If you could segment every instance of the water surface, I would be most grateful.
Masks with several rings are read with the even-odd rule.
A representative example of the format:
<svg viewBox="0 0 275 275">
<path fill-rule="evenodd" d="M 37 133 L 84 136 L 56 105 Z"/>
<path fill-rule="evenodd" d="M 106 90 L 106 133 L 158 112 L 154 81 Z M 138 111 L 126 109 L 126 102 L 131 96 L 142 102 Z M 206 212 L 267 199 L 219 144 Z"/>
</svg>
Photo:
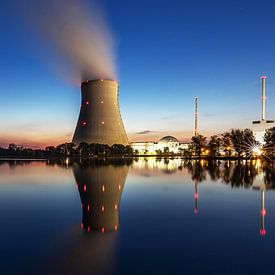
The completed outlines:
<svg viewBox="0 0 275 275">
<path fill-rule="evenodd" d="M 275 271 L 274 252 L 275 214 L 275 168 L 270 164 L 259 161 L 226 162 L 187 161 L 179 159 L 163 159 L 150 158 L 146 159 L 95 160 L 33 161 L 16 160 L 0 161 L 0 216 L 1 220 L 0 237 L 0 274 L 233 274 L 252 274 L 267 273 L 272 275 Z"/>
</svg>

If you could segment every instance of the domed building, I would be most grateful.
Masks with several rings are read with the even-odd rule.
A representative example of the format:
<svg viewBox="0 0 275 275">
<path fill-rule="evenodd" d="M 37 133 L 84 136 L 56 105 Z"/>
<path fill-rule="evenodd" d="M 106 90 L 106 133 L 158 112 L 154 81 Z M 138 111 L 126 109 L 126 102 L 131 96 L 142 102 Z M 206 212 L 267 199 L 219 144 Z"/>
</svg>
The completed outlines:
<svg viewBox="0 0 275 275">
<path fill-rule="evenodd" d="M 170 153 L 174 153 L 176 154 L 180 152 L 179 149 L 186 149 L 188 148 L 188 144 L 181 144 L 175 137 L 171 136 L 166 136 L 162 138 L 157 142 L 132 142 L 131 145 L 135 153 L 140 154 L 151 155 L 149 154 L 165 153 L 163 152 Z"/>
<path fill-rule="evenodd" d="M 166 136 L 162 138 L 161 138 L 157 144 L 157 150 L 161 150 L 163 152 L 167 151 L 168 152 L 178 153 L 178 151 L 180 143 L 175 137 L 171 136 Z"/>
</svg>

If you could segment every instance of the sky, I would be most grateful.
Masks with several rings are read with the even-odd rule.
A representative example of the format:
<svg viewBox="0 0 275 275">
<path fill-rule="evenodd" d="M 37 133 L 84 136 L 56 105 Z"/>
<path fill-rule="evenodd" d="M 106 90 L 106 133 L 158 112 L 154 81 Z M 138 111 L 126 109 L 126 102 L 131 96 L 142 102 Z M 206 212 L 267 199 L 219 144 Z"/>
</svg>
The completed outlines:
<svg viewBox="0 0 275 275">
<path fill-rule="evenodd" d="M 194 133 L 194 97 L 199 96 L 199 130 L 201 134 L 208 136 L 226 131 L 232 128 L 250 128 L 252 120 L 261 119 L 261 75 L 267 75 L 266 87 L 267 105 L 267 119 L 275 119 L 275 70 L 275 1 L 217 0 L 177 1 L 149 0 L 130 1 L 124 0 L 103 0 L 98 3 L 103 11 L 115 42 L 115 64 L 120 85 L 119 98 L 121 114 L 130 141 L 156 141 L 166 135 L 173 135 L 181 141 L 188 141 Z M 35 148 L 58 144 L 71 141 L 78 117 L 80 102 L 80 87 L 55 71 L 50 64 L 57 57 L 50 49 L 27 29 L 14 9 L 12 1 L 2 1 L 0 15 L 0 146 L 7 146 L 10 142 Z"/>
</svg>

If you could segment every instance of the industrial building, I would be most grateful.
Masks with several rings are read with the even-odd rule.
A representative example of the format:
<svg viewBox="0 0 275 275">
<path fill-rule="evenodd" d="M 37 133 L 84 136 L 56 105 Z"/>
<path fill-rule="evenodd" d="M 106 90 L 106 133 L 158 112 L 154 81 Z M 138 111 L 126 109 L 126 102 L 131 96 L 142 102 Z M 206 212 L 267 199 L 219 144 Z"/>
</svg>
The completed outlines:
<svg viewBox="0 0 275 275">
<path fill-rule="evenodd" d="M 159 152 L 161 153 L 166 152 L 175 153 L 180 153 L 181 150 L 188 149 L 188 144 L 184 143 L 180 143 L 175 137 L 170 136 L 166 136 L 162 138 L 157 142 L 132 142 L 131 145 L 135 153 L 142 154 L 155 154 Z"/>
<path fill-rule="evenodd" d="M 81 84 L 81 95 L 82 93 L 81 107 L 78 121 L 72 142 L 78 146 L 81 142 L 92 143 L 106 144 L 110 146 L 116 144 L 129 145 L 128 139 L 124 128 L 119 109 L 118 98 L 118 81 L 103 80 L 87 80 Z"/>
<path fill-rule="evenodd" d="M 264 137 L 266 130 L 275 126 L 274 120 L 267 120 L 266 118 L 265 103 L 266 99 L 265 92 L 265 82 L 267 78 L 266 76 L 262 76 L 261 78 L 262 82 L 262 115 L 261 120 L 253 121 L 252 124 L 252 130 L 256 139 L 260 144 L 264 144 Z"/>
</svg>

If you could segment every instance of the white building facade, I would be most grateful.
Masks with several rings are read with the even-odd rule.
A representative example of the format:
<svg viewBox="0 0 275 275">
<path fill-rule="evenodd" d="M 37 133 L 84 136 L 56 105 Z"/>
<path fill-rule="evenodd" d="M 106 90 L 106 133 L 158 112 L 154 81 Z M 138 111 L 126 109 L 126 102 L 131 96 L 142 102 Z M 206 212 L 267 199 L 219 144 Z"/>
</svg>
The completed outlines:
<svg viewBox="0 0 275 275">
<path fill-rule="evenodd" d="M 150 155 L 160 153 L 173 153 L 177 154 L 184 150 L 188 149 L 188 144 L 184 143 L 181 144 L 175 137 L 170 136 L 166 136 L 162 138 L 157 142 L 135 142 L 131 143 L 131 146 L 136 154 L 143 154 Z"/>
</svg>

